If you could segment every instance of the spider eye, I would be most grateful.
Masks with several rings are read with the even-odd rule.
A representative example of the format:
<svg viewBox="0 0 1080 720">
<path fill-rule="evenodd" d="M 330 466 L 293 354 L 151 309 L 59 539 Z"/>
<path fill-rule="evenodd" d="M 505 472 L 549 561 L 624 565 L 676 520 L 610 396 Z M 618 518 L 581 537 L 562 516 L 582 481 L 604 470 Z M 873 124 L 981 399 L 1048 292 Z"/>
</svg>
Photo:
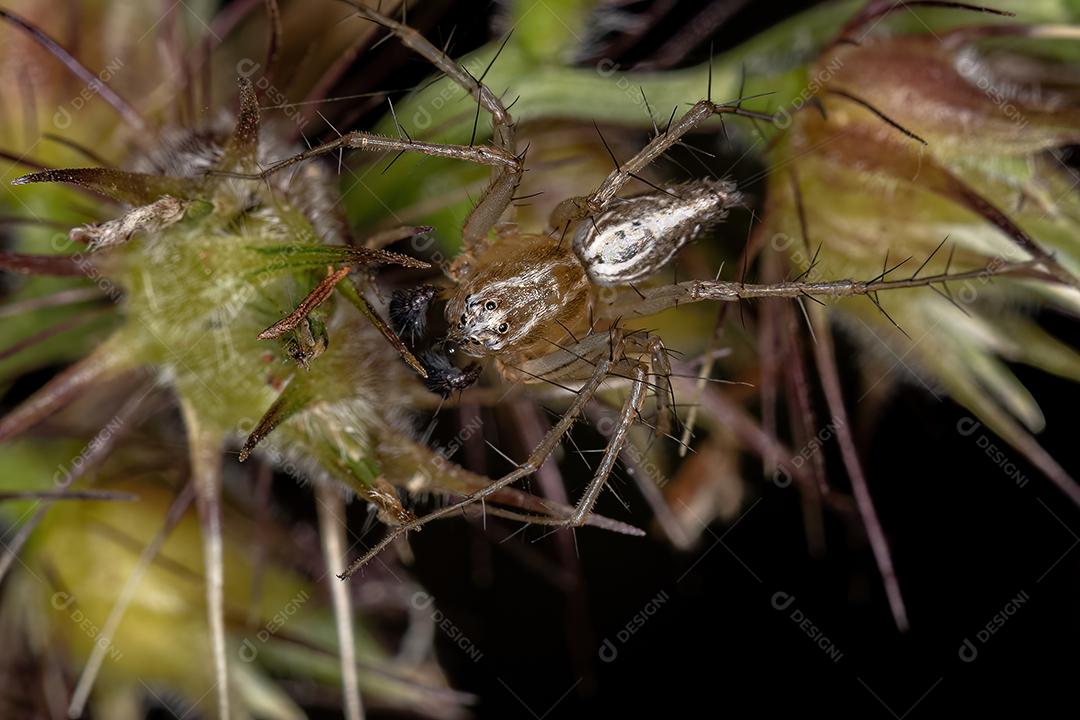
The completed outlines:
<svg viewBox="0 0 1080 720">
<path fill-rule="evenodd" d="M 508 329 L 508 325 L 505 321 L 498 326 L 498 332 L 501 333 L 506 333 Z"/>
<path fill-rule="evenodd" d="M 490 300 L 485 303 L 485 308 L 490 311 L 496 309 L 497 305 L 496 301 Z"/>
<path fill-rule="evenodd" d="M 459 326 L 462 327 L 465 325 L 466 321 L 466 315 L 463 313 L 460 317 Z"/>
</svg>

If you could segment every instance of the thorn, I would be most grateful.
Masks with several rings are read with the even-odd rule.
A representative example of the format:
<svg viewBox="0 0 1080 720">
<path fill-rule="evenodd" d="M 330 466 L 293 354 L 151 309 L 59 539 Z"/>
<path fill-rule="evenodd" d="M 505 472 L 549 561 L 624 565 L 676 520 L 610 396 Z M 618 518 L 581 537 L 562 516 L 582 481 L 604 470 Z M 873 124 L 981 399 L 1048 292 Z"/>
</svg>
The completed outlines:
<svg viewBox="0 0 1080 720">
<path fill-rule="evenodd" d="M 444 55 L 450 55 L 450 46 L 457 28 L 457 25 L 455 24 L 448 35 L 447 39 L 443 46 L 442 51 Z"/>
<path fill-rule="evenodd" d="M 653 126 L 654 133 L 657 138 L 659 135 L 659 131 L 651 107 L 647 98 L 641 85 L 639 85 L 639 91 L 644 102 L 647 114 Z"/>
<path fill-rule="evenodd" d="M 793 280 L 795 282 L 799 281 L 810 274 L 816 267 L 818 263 L 818 257 L 822 248 L 823 242 L 820 242 L 812 257 L 808 267 Z"/>
<path fill-rule="evenodd" d="M 745 88 L 746 84 L 746 70 L 745 63 L 740 63 L 740 84 L 738 94 L 738 99 L 735 105 L 736 110 L 741 110 L 744 99 Z M 710 46 L 710 58 L 711 56 L 711 44 Z"/>
<path fill-rule="evenodd" d="M 827 111 L 824 104 L 819 96 L 813 96 L 807 103 L 811 105 L 818 111 L 824 121 L 828 121 Z"/>
<path fill-rule="evenodd" d="M 389 40 L 395 36 L 392 32 L 386 35 L 371 46 L 370 50 L 373 51 Z M 385 27 L 387 27 L 381 23 L 375 23 Z"/>
<path fill-rule="evenodd" d="M 540 191 L 522 196 L 515 196 L 510 199 L 513 201 L 517 201 L 530 199 L 536 197 L 543 195 L 545 191 Z"/>
<path fill-rule="evenodd" d="M 816 345 L 818 341 L 810 318 L 807 310 L 801 298 L 796 298 L 796 302 L 799 307 L 804 320 L 806 323 L 812 342 Z"/>
<path fill-rule="evenodd" d="M 919 272 L 923 270 L 930 261 L 947 241 L 950 235 L 946 235 L 939 245 L 932 252 L 912 275 L 910 279 L 915 279 Z"/>
<path fill-rule="evenodd" d="M 808 251 L 811 246 L 811 243 L 808 231 L 804 201 L 802 196 L 797 174 L 793 164 L 789 169 L 789 178 L 794 198 L 804 246 Z"/>
<path fill-rule="evenodd" d="M 627 175 L 651 187 L 656 190 L 676 199 L 682 199 L 678 196 L 671 192 L 632 172 L 628 172 Z"/>
<path fill-rule="evenodd" d="M 496 61 L 507 44 L 514 31 L 515 28 L 511 28 L 503 40 L 498 49 L 485 69 L 478 79 L 478 84 L 482 83 L 488 73 Z"/>
<path fill-rule="evenodd" d="M 561 321 L 556 318 L 556 322 L 571 338 L 575 344 L 579 343 L 578 339 L 572 331 Z"/>
<path fill-rule="evenodd" d="M 612 160 L 617 170 L 621 172 L 621 166 L 615 155 L 606 141 L 599 128 L 597 123 L 593 120 L 593 124 L 604 146 Z"/>
<path fill-rule="evenodd" d="M 749 253 L 747 245 L 744 245 L 743 257 L 742 258 L 743 262 L 740 274 L 740 284 L 744 290 L 745 288 L 745 280 L 748 268 L 748 259 Z"/>
<path fill-rule="evenodd" d="M 403 138 L 412 144 L 412 139 L 409 134 L 399 122 L 391 98 L 387 96 L 387 101 L 389 105 L 392 117 L 399 134 L 399 138 Z M 340 133 L 338 133 L 338 134 L 340 138 Z"/>
<path fill-rule="evenodd" d="M 406 151 L 405 148 L 397 153 L 394 157 L 380 173 L 381 176 L 386 173 L 392 166 Z"/>
<path fill-rule="evenodd" d="M 428 80 L 422 85 L 411 88 L 408 92 L 422 93 L 442 80 L 447 77 L 446 72 L 438 72 L 435 76 Z M 365 93 L 360 96 L 368 95 Z M 344 96 L 347 98 L 350 96 Z"/>
<path fill-rule="evenodd" d="M 925 146 L 929 143 L 918 135 L 904 127 L 879 110 L 867 101 L 857 96 L 842 90 L 828 89 L 827 93 L 838 96 L 853 102 L 863 107 L 871 112 L 888 125 L 899 131 L 906 136 L 916 141 Z"/>
<path fill-rule="evenodd" d="M 951 303 L 955 307 L 970 318 L 970 314 L 964 307 L 957 303 L 951 295 L 947 294 L 937 287 L 931 284 L 928 287 Z"/>
<path fill-rule="evenodd" d="M 677 107 L 673 107 L 673 109 L 670 116 L 665 129 L 664 134 L 667 135 L 670 129 L 670 126 L 677 111 Z"/>
<path fill-rule="evenodd" d="M 703 155 L 707 157 L 715 159 L 717 155 L 681 141 L 679 141 L 673 144 L 683 148 L 695 155 Z M 716 174 L 710 171 L 710 175 L 717 178 Z"/>
<path fill-rule="evenodd" d="M 877 282 L 883 278 L 908 262 L 912 259 L 912 255 L 888 269 L 883 269 L 883 272 L 872 280 L 867 283 L 869 285 Z M 886 262 L 888 257 L 888 251 L 886 254 Z"/>
<path fill-rule="evenodd" d="M 710 41 L 708 70 L 707 93 L 707 101 L 711 103 L 711 97 L 713 74 L 713 41 L 711 38 Z"/>
<path fill-rule="evenodd" d="M 316 109 L 316 112 L 323 121 L 336 133 L 339 138 L 343 138 L 341 133 L 323 114 L 320 110 Z M 343 161 L 343 152 L 344 148 L 339 148 L 338 155 L 338 166 L 337 173 L 340 177 Z M 301 130 L 301 133 L 304 137 L 305 144 L 311 149 L 310 143 Z M 393 113 L 393 107 L 391 103 L 391 110 Z"/>
<path fill-rule="evenodd" d="M 472 79 L 477 86 L 477 105 L 469 146 L 470 147 L 474 146 L 475 142 L 478 125 L 478 121 L 481 107 L 481 100 L 482 90 L 479 90 L 482 86 L 480 82 L 470 73 L 468 69 L 463 66 L 461 66 L 462 71 Z"/>
<path fill-rule="evenodd" d="M 911 336 L 897 323 L 895 321 L 884 309 L 875 295 L 867 294 L 866 296 L 889 321 L 906 337 L 910 340 L 912 340 Z"/>
<path fill-rule="evenodd" d="M 559 242 L 557 248 L 561 250 L 563 242 L 565 238 L 569 228 L 571 222 L 569 219 L 564 226 L 562 233 L 561 233 Z"/>
</svg>

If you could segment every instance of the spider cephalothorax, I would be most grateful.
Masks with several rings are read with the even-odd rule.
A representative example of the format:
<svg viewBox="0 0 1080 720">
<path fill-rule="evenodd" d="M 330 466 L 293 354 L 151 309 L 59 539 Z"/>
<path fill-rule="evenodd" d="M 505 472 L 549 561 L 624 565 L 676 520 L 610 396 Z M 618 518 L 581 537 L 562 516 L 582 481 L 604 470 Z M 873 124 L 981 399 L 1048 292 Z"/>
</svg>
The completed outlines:
<svg viewBox="0 0 1080 720">
<path fill-rule="evenodd" d="M 479 357 L 511 353 L 522 355 L 547 354 L 553 349 L 552 341 L 559 341 L 583 326 L 591 289 L 583 267 L 570 249 L 545 235 L 517 235 L 491 247 L 477 259 L 465 281 L 457 288 L 447 304 L 446 315 L 450 327 L 448 340 L 468 354 Z"/>
</svg>

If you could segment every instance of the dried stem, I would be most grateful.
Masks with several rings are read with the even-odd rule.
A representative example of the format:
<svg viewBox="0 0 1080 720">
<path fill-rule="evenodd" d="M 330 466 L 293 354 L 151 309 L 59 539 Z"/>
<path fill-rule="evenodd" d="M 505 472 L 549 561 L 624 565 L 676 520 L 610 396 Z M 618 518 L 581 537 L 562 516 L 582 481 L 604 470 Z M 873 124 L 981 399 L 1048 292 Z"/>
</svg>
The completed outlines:
<svg viewBox="0 0 1080 720">
<path fill-rule="evenodd" d="M 819 309 L 814 309 L 813 320 L 818 341 L 814 346 L 820 378 L 829 408 L 832 415 L 842 456 L 851 484 L 857 507 L 868 535 L 875 560 L 881 573 L 887 597 L 897 628 L 903 632 L 909 628 L 908 618 L 891 557 L 889 546 L 872 501 L 851 432 L 847 414 L 844 405 L 831 332 L 826 315 Z"/>
<path fill-rule="evenodd" d="M 222 531 L 221 474 L 224 433 L 206 425 L 186 399 L 181 398 L 181 407 L 187 432 L 191 463 L 191 474 L 202 532 L 207 610 L 219 718 L 230 718 L 230 692 L 226 652 L 224 590 L 224 555 Z"/>
<path fill-rule="evenodd" d="M 364 716 L 359 690 L 356 663 L 352 605 L 348 586 L 331 580 L 329 584 L 334 612 L 340 659 L 345 707 L 345 717 L 349 720 L 362 720 Z M 345 570 L 344 561 L 345 551 L 345 504 L 339 488 L 321 482 L 315 484 L 316 498 L 323 554 L 328 577 L 340 576 Z"/>
</svg>

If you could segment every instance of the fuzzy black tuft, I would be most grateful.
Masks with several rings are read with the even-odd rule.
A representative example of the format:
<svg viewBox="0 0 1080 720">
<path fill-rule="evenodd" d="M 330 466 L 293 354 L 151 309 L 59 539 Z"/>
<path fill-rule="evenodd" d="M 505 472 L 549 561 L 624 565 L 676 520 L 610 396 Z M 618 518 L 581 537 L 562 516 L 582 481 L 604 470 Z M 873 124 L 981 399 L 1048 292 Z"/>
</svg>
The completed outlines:
<svg viewBox="0 0 1080 720">
<path fill-rule="evenodd" d="M 424 384 L 431 392 L 441 395 L 444 399 L 448 397 L 455 391 L 462 391 L 476 382 L 481 372 L 481 367 L 476 362 L 461 369 L 452 364 L 448 356 L 441 352 L 434 350 L 429 350 L 420 354 L 419 358 L 428 374 Z"/>
<path fill-rule="evenodd" d="M 415 345 L 417 339 L 423 336 L 426 329 L 428 309 L 437 292 L 437 287 L 425 284 L 413 288 L 395 291 L 390 302 L 389 311 L 392 328 L 403 340 L 407 338 L 410 345 Z"/>
</svg>

